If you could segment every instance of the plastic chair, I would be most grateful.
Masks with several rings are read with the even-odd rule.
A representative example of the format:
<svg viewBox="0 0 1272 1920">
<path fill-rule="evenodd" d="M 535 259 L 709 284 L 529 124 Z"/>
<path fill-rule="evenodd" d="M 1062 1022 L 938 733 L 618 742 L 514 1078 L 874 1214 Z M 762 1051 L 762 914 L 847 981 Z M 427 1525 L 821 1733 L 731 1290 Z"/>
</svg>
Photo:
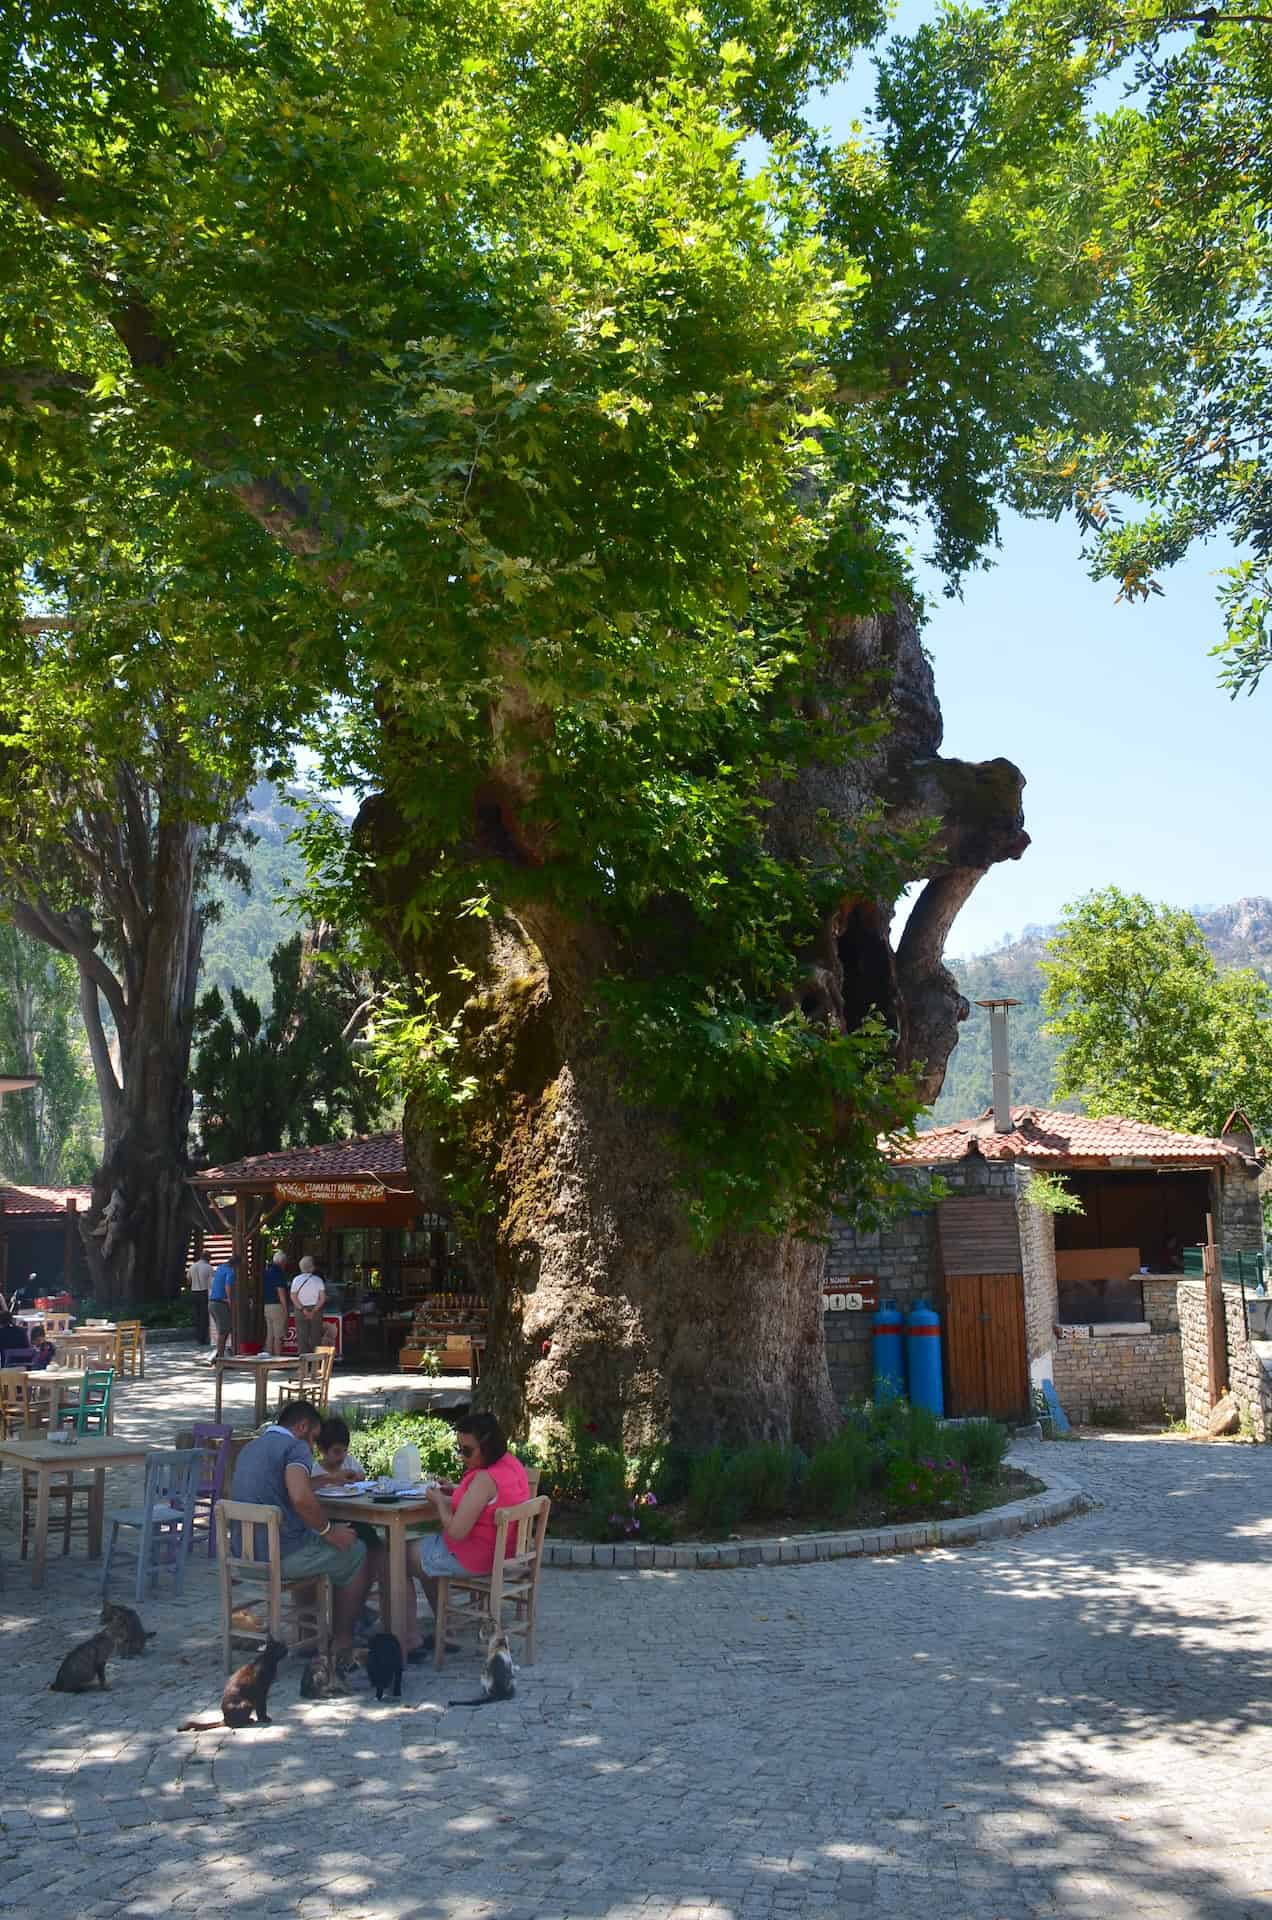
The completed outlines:
<svg viewBox="0 0 1272 1920">
<path fill-rule="evenodd" d="M 227 1424 L 195 1422 L 192 1429 L 192 1447 L 203 1456 L 202 1475 L 195 1491 L 195 1510 L 190 1545 L 192 1551 L 195 1534 L 202 1523 L 206 1522 L 208 1558 L 216 1553 L 215 1508 L 222 1495 L 224 1480 L 228 1465 L 233 1428 Z"/>
<path fill-rule="evenodd" d="M 521 1635 L 524 1640 L 523 1664 L 535 1664 L 538 1589 L 551 1502 L 547 1496 L 537 1496 L 513 1506 L 495 1509 L 496 1532 L 494 1565 L 490 1575 L 445 1575 L 438 1580 L 435 1627 L 435 1667 L 443 1665 L 451 1589 L 474 1596 L 467 1610 L 479 1621 L 489 1620 L 495 1631 Z M 512 1603 L 514 1618 L 509 1623 L 503 1620 L 504 1601 Z M 509 1528 L 515 1529 L 511 1542 L 508 1538 Z"/>
<path fill-rule="evenodd" d="M 147 1582 L 152 1593 L 158 1592 L 160 1561 L 166 1557 L 173 1570 L 175 1594 L 182 1594 L 185 1564 L 192 1541 L 196 1484 L 205 1463 L 201 1454 L 189 1448 L 154 1452 L 147 1456 L 142 1506 L 115 1510 L 106 1515 L 110 1530 L 102 1577 L 102 1600 L 108 1595 L 112 1564 L 121 1528 L 136 1528 L 138 1536 L 135 1596 L 138 1606 L 145 1601 Z"/>
<path fill-rule="evenodd" d="M 330 1646 L 332 1622 L 331 1581 L 324 1575 L 291 1582 L 282 1579 L 280 1535 L 281 1512 L 278 1507 L 221 1499 L 214 1513 L 219 1564 L 223 1658 L 226 1672 L 234 1670 L 233 1646 L 246 1641 L 258 1646 L 265 1633 L 285 1641 L 293 1651 L 312 1647 L 322 1653 Z M 265 1582 L 266 1620 L 262 1622 L 249 1603 L 235 1601 L 234 1586 L 250 1586 L 258 1596 Z M 285 1631 L 283 1601 L 285 1595 L 291 1605 Z M 231 1524 L 237 1527 L 239 1538 L 236 1546 L 230 1532 Z"/>
</svg>

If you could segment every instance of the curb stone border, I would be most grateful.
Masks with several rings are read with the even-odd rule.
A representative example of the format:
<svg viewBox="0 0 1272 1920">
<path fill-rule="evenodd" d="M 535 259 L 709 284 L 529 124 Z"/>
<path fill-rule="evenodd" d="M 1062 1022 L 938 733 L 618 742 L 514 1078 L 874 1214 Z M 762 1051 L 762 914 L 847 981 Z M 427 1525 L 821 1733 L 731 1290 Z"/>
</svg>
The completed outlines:
<svg viewBox="0 0 1272 1920">
<path fill-rule="evenodd" d="M 1037 1456 L 1044 1443 L 1034 1442 L 1027 1451 L 1010 1450 L 1006 1462 L 1044 1481 L 1044 1491 L 971 1516 L 857 1531 L 835 1531 L 722 1543 L 683 1543 L 673 1546 L 545 1542 L 545 1565 L 568 1570 L 711 1570 L 795 1564 L 978 1544 L 1053 1524 L 1102 1504 L 1066 1475 L 1043 1468 Z"/>
</svg>

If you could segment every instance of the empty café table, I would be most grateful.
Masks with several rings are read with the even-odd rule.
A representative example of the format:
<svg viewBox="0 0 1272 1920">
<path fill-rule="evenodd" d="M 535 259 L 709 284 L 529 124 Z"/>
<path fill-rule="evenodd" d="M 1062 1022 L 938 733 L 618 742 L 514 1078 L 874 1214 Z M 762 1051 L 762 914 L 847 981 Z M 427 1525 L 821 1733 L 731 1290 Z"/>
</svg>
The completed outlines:
<svg viewBox="0 0 1272 1920">
<path fill-rule="evenodd" d="M 35 1474 L 37 1483 L 32 1583 L 36 1588 L 44 1584 L 49 1516 L 49 1488 L 55 1475 L 92 1472 L 88 1511 L 88 1545 L 90 1558 L 100 1558 L 102 1550 L 105 1472 L 108 1467 L 142 1463 L 149 1450 L 146 1446 L 108 1436 L 81 1436 L 73 1446 L 64 1446 L 43 1438 L 17 1438 L 0 1441 L 0 1465 L 9 1464 Z"/>
<path fill-rule="evenodd" d="M 41 1370 L 28 1370 L 25 1377 L 32 1388 L 47 1389 L 49 1424 L 51 1430 L 57 1430 L 61 1408 L 77 1406 L 84 1378 L 84 1371 L 60 1368 L 49 1368 Z M 112 1393 L 108 1419 L 108 1431 L 113 1434 L 114 1410 L 114 1397 Z"/>
<path fill-rule="evenodd" d="M 217 1422 L 221 1422 L 224 1376 L 228 1373 L 232 1375 L 253 1377 L 255 1382 L 255 1425 L 260 1426 L 265 1421 L 269 1378 L 271 1373 L 295 1376 L 299 1371 L 299 1361 L 296 1357 L 262 1355 L 237 1355 L 225 1357 L 216 1362 L 215 1408 L 214 1417 Z"/>
<path fill-rule="evenodd" d="M 83 1327 L 61 1336 L 55 1343 L 59 1358 L 75 1366 L 84 1367 L 117 1367 L 118 1346 L 117 1329 L 113 1326 L 93 1328 Z"/>
</svg>

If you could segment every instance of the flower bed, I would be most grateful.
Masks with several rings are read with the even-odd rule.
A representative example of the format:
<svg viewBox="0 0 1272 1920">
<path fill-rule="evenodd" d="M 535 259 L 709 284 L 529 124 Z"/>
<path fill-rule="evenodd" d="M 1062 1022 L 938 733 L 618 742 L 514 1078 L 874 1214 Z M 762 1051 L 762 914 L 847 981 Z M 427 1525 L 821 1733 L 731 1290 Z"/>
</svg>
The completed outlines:
<svg viewBox="0 0 1272 1920">
<path fill-rule="evenodd" d="M 1027 1477 L 1002 1466 L 1011 1436 L 998 1422 L 972 1421 L 946 1425 L 923 1409 L 900 1401 L 848 1410 L 838 1433 L 811 1454 L 775 1443 L 693 1452 L 673 1446 L 652 1447 L 630 1457 L 601 1440 L 596 1424 L 577 1415 L 537 1445 L 513 1443 L 520 1459 L 541 1469 L 541 1490 L 553 1499 L 552 1534 L 557 1538 L 644 1545 L 840 1527 L 865 1527 L 963 1516 L 1018 1497 L 1031 1486 Z M 355 1428 L 350 1450 L 371 1474 L 388 1473 L 395 1449 L 407 1442 L 417 1445 L 425 1472 L 452 1479 L 458 1472 L 452 1425 L 436 1417 L 396 1413 Z"/>
</svg>

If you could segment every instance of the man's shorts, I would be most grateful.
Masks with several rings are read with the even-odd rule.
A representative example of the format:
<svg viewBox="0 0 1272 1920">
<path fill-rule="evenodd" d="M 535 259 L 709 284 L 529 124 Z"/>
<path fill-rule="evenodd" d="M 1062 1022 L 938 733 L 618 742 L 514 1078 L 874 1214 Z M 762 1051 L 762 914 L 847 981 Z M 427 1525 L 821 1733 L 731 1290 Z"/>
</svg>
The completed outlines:
<svg viewBox="0 0 1272 1920">
<path fill-rule="evenodd" d="M 311 1579 L 325 1574 L 338 1589 L 350 1583 L 365 1561 L 367 1549 L 362 1540 L 356 1539 L 350 1547 L 343 1549 L 332 1546 L 327 1539 L 313 1535 L 298 1547 L 281 1558 L 281 1573 L 284 1581 Z"/>
<path fill-rule="evenodd" d="M 229 1335 L 231 1329 L 231 1306 L 228 1300 L 209 1300 L 209 1313 L 211 1321 L 219 1334 Z"/>
<path fill-rule="evenodd" d="M 288 1314 L 286 1308 L 278 1304 L 266 1304 L 263 1310 L 266 1329 L 268 1334 L 281 1340 L 286 1336 Z"/>
</svg>

